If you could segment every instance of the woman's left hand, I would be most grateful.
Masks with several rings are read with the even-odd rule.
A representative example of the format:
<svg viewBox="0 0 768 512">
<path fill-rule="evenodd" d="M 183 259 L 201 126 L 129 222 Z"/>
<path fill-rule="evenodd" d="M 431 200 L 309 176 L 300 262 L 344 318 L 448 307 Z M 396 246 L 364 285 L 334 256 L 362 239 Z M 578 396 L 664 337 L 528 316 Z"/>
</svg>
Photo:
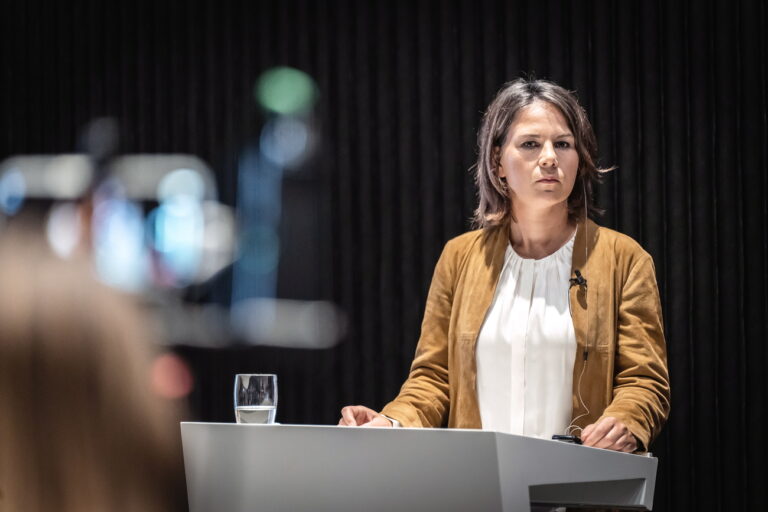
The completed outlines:
<svg viewBox="0 0 768 512">
<path fill-rule="evenodd" d="M 637 440 L 624 423 L 613 417 L 604 417 L 596 423 L 591 424 L 584 428 L 581 435 L 582 445 L 625 452 L 634 452 L 637 448 Z"/>
</svg>

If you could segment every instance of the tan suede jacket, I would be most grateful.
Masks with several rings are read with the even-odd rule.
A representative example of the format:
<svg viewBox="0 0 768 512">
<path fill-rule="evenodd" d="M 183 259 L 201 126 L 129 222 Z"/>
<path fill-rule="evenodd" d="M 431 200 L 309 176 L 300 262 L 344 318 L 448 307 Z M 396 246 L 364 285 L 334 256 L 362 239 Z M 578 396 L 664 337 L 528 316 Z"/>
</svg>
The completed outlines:
<svg viewBox="0 0 768 512">
<path fill-rule="evenodd" d="M 652 258 L 632 238 L 589 222 L 579 224 L 573 250 L 572 272 L 578 269 L 587 281 L 586 285 L 571 285 L 570 306 L 578 347 L 573 374 L 573 417 L 581 428 L 605 416 L 611 416 L 623 421 L 638 440 L 640 451 L 647 448 L 663 426 L 670 409 L 670 391 L 660 303 Z M 397 420 L 406 427 L 482 428 L 476 388 L 475 348 L 479 332 L 492 302 L 509 240 L 507 226 L 468 232 L 448 242 L 437 264 L 427 299 L 421 334 L 409 375 L 398 396 L 382 410 L 382 414 Z M 579 376 L 585 364 L 581 385 L 582 404 L 577 394 Z"/>
</svg>

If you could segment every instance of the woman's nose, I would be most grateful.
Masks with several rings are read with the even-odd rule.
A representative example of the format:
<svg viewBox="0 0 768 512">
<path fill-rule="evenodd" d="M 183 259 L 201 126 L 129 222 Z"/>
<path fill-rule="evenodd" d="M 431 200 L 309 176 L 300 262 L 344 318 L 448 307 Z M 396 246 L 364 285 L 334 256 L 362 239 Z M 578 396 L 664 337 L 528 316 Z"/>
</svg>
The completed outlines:
<svg viewBox="0 0 768 512">
<path fill-rule="evenodd" d="M 557 162 L 557 158 L 552 142 L 545 142 L 542 147 L 542 150 L 540 155 L 539 164 L 542 167 L 556 167 L 558 163 Z"/>
</svg>

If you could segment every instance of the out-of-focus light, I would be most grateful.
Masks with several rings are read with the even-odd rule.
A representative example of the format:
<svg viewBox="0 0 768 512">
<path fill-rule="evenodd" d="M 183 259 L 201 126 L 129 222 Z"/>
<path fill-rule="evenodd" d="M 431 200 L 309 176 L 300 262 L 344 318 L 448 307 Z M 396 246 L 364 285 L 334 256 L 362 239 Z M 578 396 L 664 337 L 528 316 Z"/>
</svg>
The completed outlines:
<svg viewBox="0 0 768 512">
<path fill-rule="evenodd" d="M 268 274 L 276 271 L 279 260 L 279 238 L 275 230 L 270 227 L 259 226 L 261 227 L 246 227 L 243 236 L 242 245 L 243 249 L 240 262 L 242 266 L 248 273 L 257 275 Z"/>
<path fill-rule="evenodd" d="M 20 174 L 23 180 L 25 200 L 38 199 L 60 201 L 77 200 L 81 198 L 91 184 L 93 173 L 93 165 L 87 156 L 73 154 L 53 155 L 26 155 L 14 156 L 0 162 L 0 176 L 16 172 Z"/>
<path fill-rule="evenodd" d="M 94 237 L 94 254 L 97 270 L 101 279 L 108 284 L 127 291 L 136 292 L 143 288 L 147 280 L 148 258 L 144 243 L 144 222 L 141 210 L 134 204 L 125 200 L 113 198 L 99 201 L 93 213 Z"/>
<path fill-rule="evenodd" d="M 296 348 L 308 348 L 319 349 L 333 347 L 344 335 L 346 323 L 344 316 L 333 303 L 322 301 L 299 301 L 280 299 L 254 298 L 234 303 L 231 310 L 232 325 L 235 332 L 247 343 L 258 345 L 266 345 Z"/>
<path fill-rule="evenodd" d="M 44 168 L 43 182 L 48 195 L 53 198 L 70 199 L 76 199 L 82 197 L 92 182 L 93 171 L 91 163 L 81 155 L 62 155 L 51 158 Z"/>
<path fill-rule="evenodd" d="M 177 196 L 164 202 L 150 214 L 149 220 L 153 237 L 154 246 L 161 258 L 165 270 L 169 271 L 172 284 L 179 286 L 184 286 L 194 280 L 200 264 L 204 230 L 204 220 L 203 213 L 200 203 L 187 196 Z"/>
<path fill-rule="evenodd" d="M 154 392 L 161 397 L 169 399 L 178 399 L 187 396 L 192 390 L 194 386 L 194 381 L 191 370 L 185 361 L 180 357 L 171 353 L 166 353 L 157 357 L 154 361 L 151 368 L 150 375 L 151 385 Z"/>
<path fill-rule="evenodd" d="M 80 241 L 81 233 L 81 220 L 79 211 L 75 203 L 69 202 L 55 204 L 51 210 L 46 225 L 46 233 L 48 241 L 53 251 L 62 258 L 66 258 L 70 257 Z"/>
<path fill-rule="evenodd" d="M 232 293 L 232 302 L 254 297 L 274 297 L 276 292 L 279 245 L 278 229 L 280 221 L 282 181 L 283 174 L 281 166 L 276 165 L 266 158 L 257 146 L 248 146 L 243 153 L 238 166 L 238 218 L 241 228 L 238 254 L 239 258 L 234 267 Z"/>
<path fill-rule="evenodd" d="M 157 195 L 159 201 L 167 201 L 180 196 L 188 197 L 197 201 L 202 201 L 205 194 L 205 185 L 202 179 L 198 173 L 190 169 L 177 169 L 166 175 L 158 184 Z"/>
<path fill-rule="evenodd" d="M 93 199 L 94 203 L 97 207 L 114 198 L 119 198 L 120 201 L 127 201 L 125 187 L 121 181 L 113 177 L 109 177 L 109 178 L 100 183 L 93 193 Z"/>
<path fill-rule="evenodd" d="M 231 208 L 213 201 L 205 201 L 202 206 L 204 222 L 201 264 L 197 276 L 197 281 L 205 281 L 231 263 L 233 258 L 235 246 L 235 218 Z"/>
<path fill-rule="evenodd" d="M 296 117 L 281 116 L 273 118 L 265 124 L 260 138 L 261 150 L 265 157 L 276 165 L 283 167 L 295 166 L 302 161 L 308 152 L 310 145 L 311 134 L 310 129 L 306 122 Z"/>
<path fill-rule="evenodd" d="M 218 197 L 214 175 L 206 163 L 194 156 L 182 154 L 137 154 L 119 156 L 110 161 L 108 176 L 122 184 L 125 198 L 136 201 L 160 201 L 164 199 L 158 195 L 191 195 L 199 199 L 214 200 Z"/>
<path fill-rule="evenodd" d="M 310 76 L 304 72 L 290 67 L 277 67 L 264 72 L 257 81 L 254 92 L 257 101 L 264 109 L 279 114 L 288 115 L 308 112 L 315 100 L 316 90 L 314 82 Z"/>
<path fill-rule="evenodd" d="M 21 172 L 16 169 L 11 169 L 0 178 L 0 209 L 7 215 L 13 215 L 18 212 L 24 202 L 26 191 L 26 185 L 25 180 Z"/>
</svg>

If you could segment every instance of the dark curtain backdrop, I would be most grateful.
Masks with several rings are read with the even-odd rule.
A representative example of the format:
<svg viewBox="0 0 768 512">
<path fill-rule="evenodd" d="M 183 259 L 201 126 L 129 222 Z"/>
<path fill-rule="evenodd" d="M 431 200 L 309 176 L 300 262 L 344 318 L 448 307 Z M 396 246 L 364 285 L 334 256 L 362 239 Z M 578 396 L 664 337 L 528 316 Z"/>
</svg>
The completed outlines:
<svg viewBox="0 0 768 512">
<path fill-rule="evenodd" d="M 767 116 L 768 9 L 764 2 L 731 1 L 343 2 L 314 1 L 166 2 L 93 2 L 5 2 L 0 17 L 0 157 L 21 153 L 72 151 L 79 128 L 94 116 L 111 115 L 120 119 L 123 152 L 190 152 L 201 156 L 215 168 L 224 202 L 235 204 L 238 153 L 263 122 L 253 102 L 252 89 L 256 76 L 273 65 L 291 65 L 314 76 L 320 92 L 316 113 L 322 136 L 320 151 L 302 173 L 286 183 L 288 223 L 305 214 L 314 216 L 315 249 L 302 251 L 301 236 L 287 237 L 281 283 L 301 265 L 307 277 L 300 285 L 281 288 L 283 295 L 334 299 L 349 315 L 349 333 L 337 348 L 319 351 L 256 348 L 220 350 L 180 349 L 197 374 L 192 403 L 197 419 L 232 422 L 231 385 L 235 372 L 275 371 L 280 377 L 279 421 L 286 423 L 336 423 L 341 405 L 359 403 L 378 408 L 395 395 L 412 359 L 432 269 L 445 241 L 468 229 L 476 198 L 469 169 L 475 158 L 475 135 L 483 109 L 503 82 L 527 74 L 553 80 L 577 92 L 597 131 L 602 166 L 618 165 L 599 191 L 599 202 L 608 211 L 598 222 L 634 236 L 655 258 L 664 308 L 673 396 L 671 419 L 653 449 L 660 461 L 655 510 L 754 510 L 768 501 L 763 469 L 768 453 L 765 442 L 768 290 L 768 131 Z"/>
</svg>

